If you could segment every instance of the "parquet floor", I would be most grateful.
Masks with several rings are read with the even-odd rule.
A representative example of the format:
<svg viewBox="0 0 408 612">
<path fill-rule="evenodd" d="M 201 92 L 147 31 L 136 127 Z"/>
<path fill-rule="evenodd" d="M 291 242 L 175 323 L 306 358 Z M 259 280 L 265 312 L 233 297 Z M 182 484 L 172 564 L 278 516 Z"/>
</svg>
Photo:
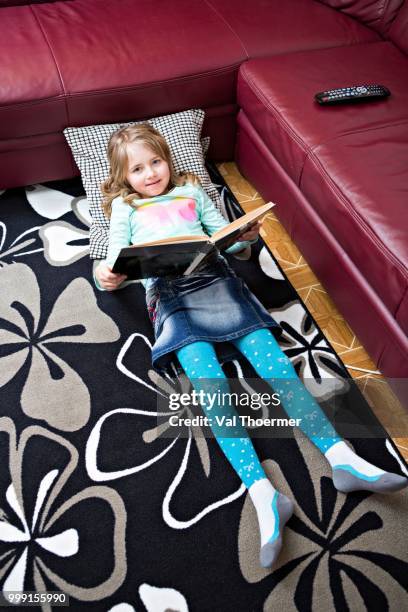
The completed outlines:
<svg viewBox="0 0 408 612">
<path fill-rule="evenodd" d="M 401 405 L 350 327 L 336 308 L 329 296 L 277 218 L 271 213 L 263 224 L 261 234 L 305 304 L 333 347 L 339 355 L 375 413 L 398 447 L 402 455 L 408 460 L 408 437 L 400 437 L 402 432 L 408 432 L 408 415 Z M 219 169 L 231 189 L 246 212 L 263 204 L 264 201 L 256 191 L 242 176 L 233 162 L 219 164 Z"/>
</svg>

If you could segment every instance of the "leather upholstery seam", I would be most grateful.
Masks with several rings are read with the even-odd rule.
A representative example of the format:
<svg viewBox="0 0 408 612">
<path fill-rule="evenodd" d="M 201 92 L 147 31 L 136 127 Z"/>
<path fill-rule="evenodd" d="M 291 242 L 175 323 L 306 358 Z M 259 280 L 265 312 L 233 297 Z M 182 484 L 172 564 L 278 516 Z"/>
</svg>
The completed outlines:
<svg viewBox="0 0 408 612">
<path fill-rule="evenodd" d="M 210 0 L 205 0 L 206 3 L 213 11 L 227 26 L 234 35 L 240 44 L 243 49 L 247 59 L 250 57 L 248 52 L 243 42 L 237 33 L 230 24 L 224 16 L 211 4 Z"/>
<path fill-rule="evenodd" d="M 64 103 L 66 114 L 67 125 L 71 124 L 70 123 L 69 112 L 66 96 L 66 89 L 60 68 L 57 61 L 49 40 L 38 16 L 33 5 L 30 5 L 30 9 L 36 21 L 51 54 L 60 82 L 63 92 L 64 99 Z"/>
<path fill-rule="evenodd" d="M 386 346 L 383 342 L 381 348 L 380 353 L 375 363 L 376 363 L 377 368 L 382 372 L 380 365 L 382 358 L 385 352 Z"/>
<path fill-rule="evenodd" d="M 369 133 L 378 130 L 386 129 L 392 127 L 396 127 L 406 125 L 408 124 L 408 120 L 399 120 L 394 122 L 390 122 L 377 127 L 365 128 L 357 130 L 352 130 L 346 131 L 342 133 L 322 141 L 310 147 L 309 148 L 310 153 L 314 153 L 319 147 L 335 142 L 337 140 L 349 135 Z"/>
<path fill-rule="evenodd" d="M 84 96 L 89 97 L 101 94 L 112 95 L 119 93 L 131 93 L 135 90 L 146 88 L 160 87 L 166 84 L 184 80 L 205 78 L 209 76 L 217 76 L 226 73 L 231 73 L 242 64 L 235 64 L 227 67 L 204 73 L 197 75 L 188 75 L 171 79 L 160 81 L 145 83 L 137 85 L 131 85 L 123 87 L 117 87 L 110 89 L 101 89 L 93 91 L 90 90 L 81 92 L 59 94 L 55 96 L 33 100 L 23 101 L 5 105 L 0 105 L 0 112 L 5 109 L 14 109 L 18 106 L 33 106 L 41 104 L 47 101 L 55 101 Z"/>
<path fill-rule="evenodd" d="M 308 158 L 315 167 L 334 195 L 340 199 L 351 216 L 358 221 L 359 225 L 362 229 L 391 263 L 393 263 L 405 279 L 407 277 L 407 271 L 402 262 L 397 259 L 389 249 L 384 248 L 384 244 L 374 231 L 366 224 L 363 217 L 356 212 L 349 204 L 349 200 L 345 196 L 338 186 L 327 172 L 318 158 L 312 153 Z"/>
<path fill-rule="evenodd" d="M 236 64 L 232 64 L 226 67 L 219 68 L 214 70 L 197 74 L 191 74 L 164 80 L 131 85 L 123 87 L 117 87 L 109 89 L 102 89 L 71 93 L 66 94 L 67 97 L 86 96 L 94 96 L 102 93 L 107 94 L 127 93 L 126 92 L 132 93 L 135 90 L 162 87 L 163 85 L 192 80 L 203 79 L 207 77 L 216 76 L 229 73 L 233 74 L 234 70 L 240 66 L 240 63 Z"/>
<path fill-rule="evenodd" d="M 403 304 L 408 293 L 408 284 L 404 292 L 403 293 L 400 301 L 396 308 L 394 317 L 397 319 L 398 315 L 398 313 Z"/>
<path fill-rule="evenodd" d="M 34 135 L 36 136 L 24 136 L 13 138 L 12 141 L 24 140 L 28 140 L 32 141 L 24 144 L 24 150 L 30 150 L 32 149 L 48 147 L 61 144 L 61 143 L 65 144 L 65 139 L 60 140 L 56 140 L 52 142 L 45 143 L 41 142 L 37 142 L 38 138 L 42 139 L 44 137 L 61 136 L 64 134 L 61 132 L 49 132 L 49 133 Z M 16 149 L 11 147 L 9 148 L 0 148 L 0 155 L 7 153 L 12 153 L 16 151 Z M 6 142 L 3 139 L 2 143 Z"/>
<path fill-rule="evenodd" d="M 388 8 L 389 2 L 389 0 L 383 0 L 382 6 L 380 10 L 379 25 L 380 30 L 382 30 L 384 27 L 384 23 L 386 12 Z M 385 36 L 385 33 L 382 33 L 383 36 Z"/>
<path fill-rule="evenodd" d="M 0 105 L 0 112 L 3 110 L 9 110 L 9 109 L 13 110 L 17 107 L 32 106 L 40 105 L 46 102 L 54 102 L 62 101 L 66 98 L 66 94 L 58 94 L 58 95 L 50 97 L 18 102 L 10 104 L 4 105 Z"/>
</svg>

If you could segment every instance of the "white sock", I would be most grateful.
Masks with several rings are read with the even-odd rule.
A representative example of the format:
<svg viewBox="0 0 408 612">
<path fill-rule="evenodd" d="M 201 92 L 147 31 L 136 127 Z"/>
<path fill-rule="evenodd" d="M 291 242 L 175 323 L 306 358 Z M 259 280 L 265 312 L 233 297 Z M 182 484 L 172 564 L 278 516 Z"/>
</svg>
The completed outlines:
<svg viewBox="0 0 408 612">
<path fill-rule="evenodd" d="M 367 476 L 379 476 L 385 473 L 384 471 L 358 456 L 343 440 L 333 445 L 325 454 L 325 456 L 329 462 L 332 468 L 344 465 L 350 466 L 359 472 Z"/>
<path fill-rule="evenodd" d="M 259 526 L 261 542 L 261 547 L 268 542 L 274 532 L 276 519 L 273 511 L 272 510 L 272 501 L 277 491 L 266 477 L 256 481 L 248 488 L 248 492 L 255 507 L 257 514 Z"/>
</svg>

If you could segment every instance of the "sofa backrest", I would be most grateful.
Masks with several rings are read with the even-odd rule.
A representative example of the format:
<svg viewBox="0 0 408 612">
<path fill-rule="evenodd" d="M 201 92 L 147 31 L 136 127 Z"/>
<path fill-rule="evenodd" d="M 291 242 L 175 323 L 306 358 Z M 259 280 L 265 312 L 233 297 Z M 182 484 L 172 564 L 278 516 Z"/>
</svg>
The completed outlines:
<svg viewBox="0 0 408 612">
<path fill-rule="evenodd" d="M 400 9 L 404 3 L 404 0 L 317 0 L 322 3 L 347 14 L 375 30 L 384 36 L 387 35 L 391 25 L 397 16 Z"/>
<path fill-rule="evenodd" d="M 401 8 L 389 31 L 388 36 L 402 51 L 408 54 L 408 1 L 406 0 L 404 4 Z"/>
</svg>

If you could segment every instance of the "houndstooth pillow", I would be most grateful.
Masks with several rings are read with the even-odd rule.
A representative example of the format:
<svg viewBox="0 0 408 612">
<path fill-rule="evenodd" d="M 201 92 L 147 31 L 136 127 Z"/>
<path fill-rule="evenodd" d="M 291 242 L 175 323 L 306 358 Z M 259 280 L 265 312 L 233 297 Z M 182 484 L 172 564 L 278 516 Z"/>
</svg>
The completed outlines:
<svg viewBox="0 0 408 612">
<path fill-rule="evenodd" d="M 64 134 L 81 174 L 83 183 L 90 206 L 90 211 L 93 219 L 90 230 L 90 256 L 94 259 L 100 259 L 106 257 L 109 231 L 109 222 L 106 218 L 101 207 L 102 197 L 100 185 L 109 175 L 109 165 L 106 153 L 109 139 L 113 132 L 124 126 L 145 122 L 144 121 L 90 126 L 76 128 L 72 127 L 64 129 Z M 221 199 L 209 176 L 204 164 L 204 159 L 200 136 L 205 114 L 203 110 L 196 109 L 146 120 L 164 136 L 170 148 L 175 169 L 178 173 L 188 171 L 192 172 L 200 178 L 202 186 L 217 207 L 221 210 Z"/>
</svg>

